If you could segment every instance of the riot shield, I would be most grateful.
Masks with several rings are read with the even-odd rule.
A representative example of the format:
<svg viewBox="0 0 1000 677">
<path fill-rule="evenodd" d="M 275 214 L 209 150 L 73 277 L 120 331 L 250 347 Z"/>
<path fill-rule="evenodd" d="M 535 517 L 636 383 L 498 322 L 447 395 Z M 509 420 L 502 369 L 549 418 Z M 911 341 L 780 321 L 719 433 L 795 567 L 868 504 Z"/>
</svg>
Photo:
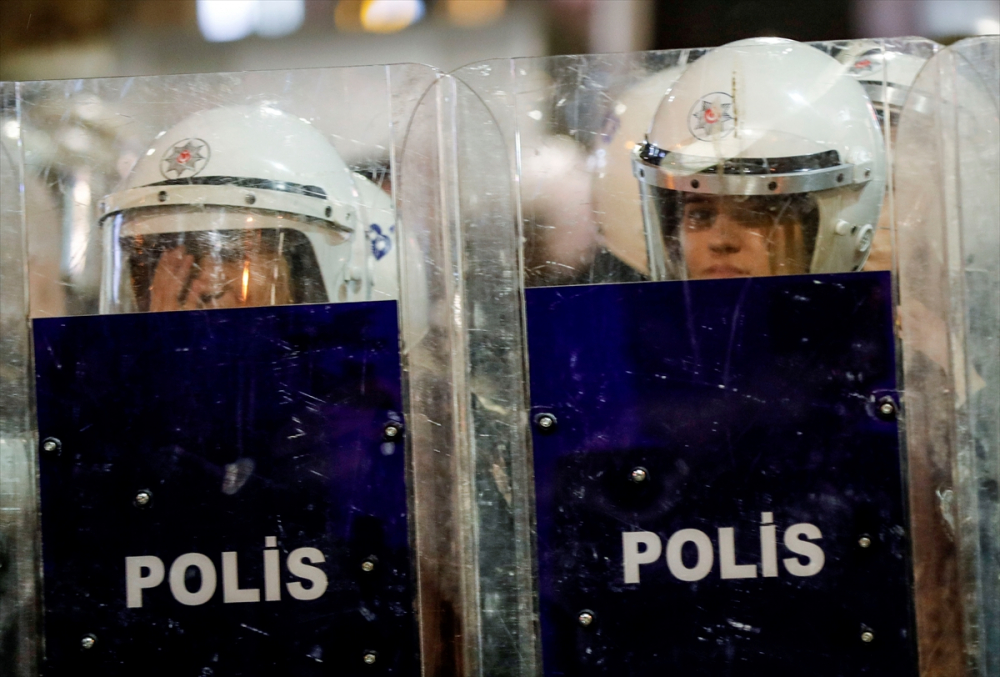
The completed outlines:
<svg viewBox="0 0 1000 677">
<path fill-rule="evenodd" d="M 998 94 L 1000 43 L 994 36 L 960 41 L 936 55 L 921 72 L 901 116 L 896 149 L 896 217 L 899 247 L 899 315 L 904 348 L 903 365 L 908 406 L 906 419 L 918 629 L 924 666 L 934 674 L 997 675 L 1000 667 L 1000 573 L 998 483 L 1000 479 L 1000 362 L 1000 205 L 996 188 L 1000 179 L 1000 98 Z"/>
<path fill-rule="evenodd" d="M 3 85 L 3 306 L 0 516 L 0 619 L 6 674 L 122 673 L 515 675 L 688 673 L 814 675 L 990 674 L 996 671 L 998 335 L 996 40 L 962 42 L 926 62 L 939 47 L 921 38 L 803 45 L 764 38 L 708 50 L 504 60 L 472 64 L 445 77 L 426 67 L 404 66 Z"/>
<path fill-rule="evenodd" d="M 421 601 L 422 623 L 438 626 L 449 642 L 422 645 L 426 661 L 428 653 L 452 655 L 457 675 L 536 675 L 536 619 L 532 581 L 530 493 L 523 491 L 528 482 L 526 399 L 523 377 L 524 354 L 518 267 L 514 158 L 507 120 L 480 95 L 503 88 L 506 73 L 489 65 L 471 67 L 475 77 L 471 84 L 460 73 L 440 78 L 423 97 L 408 126 L 401 164 L 400 196 L 406 232 L 418 232 L 429 259 L 439 262 L 425 270 L 432 334 L 408 355 L 411 409 L 419 414 L 410 422 L 409 433 L 418 471 L 440 480 L 437 484 L 415 483 L 415 501 L 424 511 L 418 514 L 417 541 L 428 582 L 426 588 L 441 599 Z M 428 180 L 437 188 L 427 191 Z"/>
<path fill-rule="evenodd" d="M 18 142 L 19 125 L 16 109 L 18 83 L 0 83 L 2 102 L 0 120 L 0 648 L 0 671 L 19 677 L 32 675 L 37 649 L 37 592 L 35 572 L 37 545 L 37 506 L 34 499 L 35 457 L 30 444 L 29 389 L 29 347 L 26 299 L 26 269 L 23 222 L 24 200 L 21 192 L 23 169 Z"/>
<path fill-rule="evenodd" d="M 402 236 L 395 197 L 403 132 L 421 97 L 438 75 L 427 66 L 398 66 L 4 84 L 3 135 L 3 433 L 0 526 L 3 668 L 10 674 L 421 674 L 421 645 L 441 644 L 418 631 L 418 600 L 441 600 L 419 582 L 413 525 L 421 521 L 413 484 L 436 484 L 411 462 L 406 353 L 441 330 L 428 325 L 427 252 L 417 230 Z M 429 674 L 449 671 L 425 662 Z"/>
<path fill-rule="evenodd" d="M 953 437 L 922 442 L 921 435 L 945 430 L 921 420 L 922 401 L 933 396 L 953 407 L 955 390 L 920 381 L 912 365 L 923 349 L 907 332 L 906 290 L 946 315 L 955 297 L 939 290 L 946 276 L 905 262 L 898 215 L 916 201 L 894 194 L 893 171 L 901 173 L 902 134 L 911 109 L 927 109 L 928 96 L 910 97 L 918 72 L 939 47 L 921 38 L 812 45 L 827 61 L 775 40 L 738 44 L 726 49 L 484 62 L 452 73 L 492 114 L 514 176 L 514 204 L 495 204 L 492 219 L 506 215 L 519 240 L 493 239 L 497 258 L 520 257 L 527 373 L 530 472 L 513 478 L 512 491 L 531 503 L 539 666 L 542 674 L 647 674 L 676 671 L 698 674 L 960 674 L 969 638 L 949 644 L 941 638 L 963 630 L 959 615 L 977 614 L 984 639 L 989 634 L 988 599 L 949 598 L 955 609 L 938 607 L 924 564 L 937 560 L 951 567 L 978 552 L 977 590 L 987 596 L 990 555 L 978 545 L 950 548 L 946 533 L 924 538 L 921 456 L 956 452 Z M 757 261 L 700 264 L 696 242 L 728 220 L 752 231 L 767 245 Z M 992 534 L 988 468 L 933 493 L 934 516 L 962 490 L 978 492 L 964 519 L 984 540 Z M 996 399 L 980 396 L 975 422 L 988 438 Z M 786 48 L 796 56 L 768 86 L 762 75 Z M 995 327 L 973 312 L 985 356 Z M 470 328 L 507 332 L 463 307 Z M 996 292 L 995 273 L 981 276 L 978 299 Z M 491 274 L 486 264 L 472 262 L 466 282 Z M 497 484 L 485 463 L 469 480 Z M 707 242 L 702 253 L 750 246 Z M 488 380 L 469 383 L 473 392 L 495 393 Z M 981 466 L 995 459 L 979 441 Z M 479 210 L 460 227 L 473 234 Z M 480 608 L 488 609 L 490 591 L 480 588 Z M 486 126 L 459 127 L 472 139 Z M 480 354 L 489 354 L 489 333 L 481 339 Z M 520 395 L 504 394 L 508 412 Z"/>
</svg>

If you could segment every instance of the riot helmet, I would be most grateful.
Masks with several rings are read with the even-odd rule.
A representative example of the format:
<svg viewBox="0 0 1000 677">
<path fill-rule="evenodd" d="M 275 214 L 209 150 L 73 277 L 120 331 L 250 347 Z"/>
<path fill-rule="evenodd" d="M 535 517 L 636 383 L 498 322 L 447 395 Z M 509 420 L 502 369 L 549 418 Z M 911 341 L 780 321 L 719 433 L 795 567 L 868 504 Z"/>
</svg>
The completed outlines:
<svg viewBox="0 0 1000 677">
<path fill-rule="evenodd" d="M 918 52 L 932 52 L 937 45 L 931 41 L 907 42 L 906 46 L 911 51 L 904 51 L 888 41 L 884 46 L 878 42 L 866 40 L 850 43 L 835 56 L 847 69 L 847 74 L 855 79 L 862 85 L 876 112 L 884 134 L 890 138 L 895 146 L 895 136 L 902 110 L 909 97 L 908 109 L 926 113 L 929 107 L 929 100 L 925 95 L 918 93 L 911 95 L 911 89 L 921 69 L 928 59 Z M 887 270 L 892 268 L 892 237 L 890 201 L 887 199 L 877 224 L 869 257 L 864 270 Z"/>
<path fill-rule="evenodd" d="M 847 74 L 859 82 L 872 103 L 884 130 L 889 131 L 885 126 L 885 115 L 889 115 L 890 126 L 895 126 L 912 87 L 927 58 L 918 54 L 895 49 L 889 43 L 884 46 L 877 42 L 865 40 L 851 43 L 837 54 L 836 58 L 847 67 Z M 927 45 L 934 47 L 934 43 L 927 41 Z"/>
<path fill-rule="evenodd" d="M 652 279 L 689 279 L 856 271 L 865 265 L 882 202 L 885 183 L 885 156 L 877 119 L 859 82 L 844 75 L 844 67 L 833 58 L 809 46 L 778 38 L 758 38 L 732 43 L 710 52 L 689 66 L 662 100 L 644 143 L 634 151 L 633 167 L 640 187 Z"/>
<path fill-rule="evenodd" d="M 104 243 L 101 304 L 102 312 L 181 310 L 370 299 L 376 282 L 388 288 L 385 295 L 395 297 L 395 266 L 388 277 L 383 271 L 390 263 L 379 261 L 391 250 L 392 223 L 384 223 L 377 234 L 365 231 L 365 206 L 384 212 L 385 196 L 374 186 L 358 187 L 367 180 L 353 173 L 324 135 L 306 121 L 268 105 L 221 107 L 196 113 L 159 136 L 115 192 L 107 196 L 101 206 Z"/>
</svg>

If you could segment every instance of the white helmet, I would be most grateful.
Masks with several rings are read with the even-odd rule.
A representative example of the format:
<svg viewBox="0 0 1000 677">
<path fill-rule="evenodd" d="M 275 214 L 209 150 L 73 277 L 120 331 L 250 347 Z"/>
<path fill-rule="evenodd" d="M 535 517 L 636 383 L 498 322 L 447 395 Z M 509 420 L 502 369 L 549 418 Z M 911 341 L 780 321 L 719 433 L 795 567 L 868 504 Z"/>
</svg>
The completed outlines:
<svg viewBox="0 0 1000 677">
<path fill-rule="evenodd" d="M 847 272 L 861 269 L 866 259 L 883 197 L 886 167 L 878 122 L 860 84 L 843 74 L 844 68 L 836 60 L 814 48 L 781 38 L 756 38 L 717 48 L 687 67 L 658 108 L 645 143 L 634 152 L 634 170 L 642 192 L 651 274 L 654 279 L 693 278 L 685 244 L 688 232 L 685 202 L 724 199 L 738 201 L 764 225 L 769 214 L 773 216 L 768 234 L 758 239 L 771 247 L 771 271 L 758 274 Z M 798 252 L 794 265 L 775 264 L 774 240 Z"/>
<path fill-rule="evenodd" d="M 391 199 L 364 177 L 352 173 L 326 137 L 308 122 L 267 105 L 217 108 L 196 113 L 160 135 L 114 194 L 107 196 L 101 206 L 105 238 L 101 312 L 111 312 L 395 298 L 397 286 Z"/>
<path fill-rule="evenodd" d="M 650 75 L 625 91 L 610 104 L 599 141 L 591 159 L 593 206 L 603 245 L 620 260 L 644 275 L 649 275 L 645 235 L 643 225 L 641 201 L 636 194 L 632 168 L 633 150 L 642 145 L 651 119 L 664 96 L 683 71 L 683 67 L 670 67 Z"/>
<path fill-rule="evenodd" d="M 884 116 L 887 111 L 891 118 L 897 118 L 903 107 L 911 88 L 928 57 L 923 56 L 893 48 L 892 44 L 883 45 L 874 41 L 863 40 L 851 43 L 836 55 L 837 59 L 847 67 L 847 73 L 861 84 L 873 105 L 880 120 L 884 126 Z M 936 44 L 928 42 L 932 47 Z"/>
<path fill-rule="evenodd" d="M 851 41 L 835 56 L 847 69 L 846 73 L 861 84 L 873 105 L 884 133 L 893 134 L 917 76 L 929 57 L 939 45 L 929 40 L 909 40 L 902 44 L 910 51 L 903 51 L 900 45 L 890 41 L 875 41 L 869 40 Z M 890 208 L 886 205 L 878 224 L 865 270 L 890 270 L 892 263 L 892 237 Z M 924 113 L 928 110 L 928 99 L 917 93 L 907 106 Z M 922 56 L 917 52 L 925 52 L 929 56 Z"/>
</svg>

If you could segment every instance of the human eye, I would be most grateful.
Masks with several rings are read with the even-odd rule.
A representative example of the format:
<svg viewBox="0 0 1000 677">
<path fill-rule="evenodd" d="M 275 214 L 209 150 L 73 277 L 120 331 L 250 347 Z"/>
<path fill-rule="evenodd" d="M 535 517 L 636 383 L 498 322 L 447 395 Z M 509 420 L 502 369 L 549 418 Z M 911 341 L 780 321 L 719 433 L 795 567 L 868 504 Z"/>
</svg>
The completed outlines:
<svg viewBox="0 0 1000 677">
<path fill-rule="evenodd" d="M 685 226 L 690 229 L 698 229 L 707 228 L 711 226 L 715 218 L 716 211 L 710 205 L 691 205 L 685 208 L 684 219 Z"/>
</svg>

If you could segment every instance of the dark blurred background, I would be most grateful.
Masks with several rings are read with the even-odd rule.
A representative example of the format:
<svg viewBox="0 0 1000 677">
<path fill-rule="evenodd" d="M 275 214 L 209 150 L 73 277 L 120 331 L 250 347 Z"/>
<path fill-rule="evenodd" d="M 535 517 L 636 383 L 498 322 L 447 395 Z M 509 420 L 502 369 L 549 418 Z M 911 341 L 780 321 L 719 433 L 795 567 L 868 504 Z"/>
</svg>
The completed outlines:
<svg viewBox="0 0 1000 677">
<path fill-rule="evenodd" d="M 1000 31 L 1000 2 L 992 0 L 3 0 L 0 4 L 0 80 L 25 80 L 356 65 L 410 61 L 427 63 L 447 70 L 487 58 L 714 46 L 736 39 L 761 35 L 777 35 L 805 41 L 867 37 L 920 35 L 947 43 L 961 37 Z"/>
</svg>

